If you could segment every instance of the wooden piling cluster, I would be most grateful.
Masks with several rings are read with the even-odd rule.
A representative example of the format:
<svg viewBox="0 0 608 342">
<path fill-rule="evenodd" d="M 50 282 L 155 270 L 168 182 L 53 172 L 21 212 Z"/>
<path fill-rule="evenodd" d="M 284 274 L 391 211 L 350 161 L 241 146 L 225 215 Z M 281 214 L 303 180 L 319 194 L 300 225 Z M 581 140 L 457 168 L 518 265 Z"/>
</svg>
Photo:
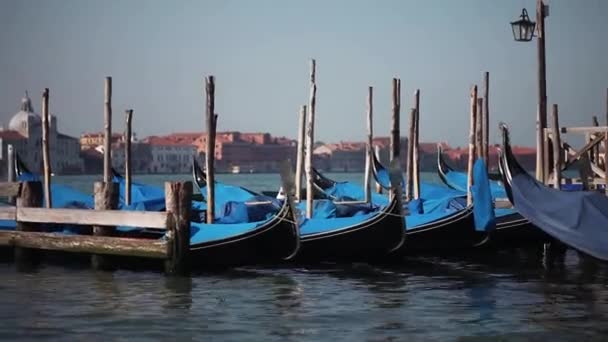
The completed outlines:
<svg viewBox="0 0 608 342">
<path fill-rule="evenodd" d="M 168 182 L 164 185 L 167 204 L 167 212 L 128 211 L 111 209 L 118 202 L 118 192 L 112 183 L 99 182 L 94 185 L 96 210 L 82 209 L 54 209 L 42 208 L 43 188 L 41 182 L 6 183 L 0 183 L 0 196 L 17 196 L 17 206 L 0 207 L 0 218 L 6 220 L 15 220 L 17 224 L 16 231 L 0 231 L 0 246 L 15 247 L 15 262 L 38 262 L 40 250 L 85 253 L 92 254 L 92 265 L 96 268 L 110 268 L 110 255 L 159 259 L 166 261 L 165 271 L 172 274 L 186 273 L 189 267 L 190 212 L 192 196 L 192 182 Z M 166 231 L 166 239 L 160 239 L 117 237 L 115 226 L 129 226 Z M 50 232 L 47 228 L 60 225 L 68 225 L 82 229 L 83 234 L 70 235 Z M 87 227 L 93 227 L 93 235 L 86 235 Z"/>
</svg>

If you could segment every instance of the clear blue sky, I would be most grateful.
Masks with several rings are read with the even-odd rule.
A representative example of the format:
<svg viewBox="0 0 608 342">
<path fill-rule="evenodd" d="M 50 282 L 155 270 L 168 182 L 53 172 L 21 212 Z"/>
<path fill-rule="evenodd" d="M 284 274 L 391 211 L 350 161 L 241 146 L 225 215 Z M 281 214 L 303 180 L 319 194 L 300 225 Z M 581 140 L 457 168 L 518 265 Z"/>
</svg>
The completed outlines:
<svg viewBox="0 0 608 342">
<path fill-rule="evenodd" d="M 534 0 L 492 1 L 483 0 L 371 1 L 296 1 L 266 0 L 252 1 L 54 0 L 4 0 L 0 2 L 0 119 L 5 125 L 17 109 L 24 90 L 29 89 L 38 111 L 43 87 L 51 89 L 51 111 L 58 116 L 61 131 L 70 134 L 102 129 L 104 76 L 111 75 L 114 80 L 114 128 L 122 132 L 125 108 L 134 108 L 134 129 L 140 136 L 178 131 L 195 131 L 204 129 L 204 76 L 216 75 L 218 124 L 220 130 L 268 131 L 276 135 L 296 136 L 298 107 L 308 101 L 308 59 L 315 57 L 318 65 L 317 140 L 362 140 L 365 133 L 365 96 L 368 84 L 375 87 L 375 135 L 389 134 L 391 77 L 398 76 L 402 81 L 402 135 L 406 135 L 408 110 L 414 89 L 421 88 L 421 141 L 447 140 L 450 144 L 465 145 L 467 137 L 469 92 L 472 84 L 481 82 L 484 70 L 491 73 L 491 140 L 496 143 L 496 123 L 502 119 L 512 126 L 515 143 L 533 145 L 536 104 L 536 43 L 514 43 L 508 22 L 517 18 L 523 6 L 534 16 Z M 550 16 L 547 20 L 548 104 L 558 102 L 563 125 L 588 125 L 595 113 L 605 122 L 605 95 L 608 84 L 608 0 L 550 0 Z"/>
</svg>

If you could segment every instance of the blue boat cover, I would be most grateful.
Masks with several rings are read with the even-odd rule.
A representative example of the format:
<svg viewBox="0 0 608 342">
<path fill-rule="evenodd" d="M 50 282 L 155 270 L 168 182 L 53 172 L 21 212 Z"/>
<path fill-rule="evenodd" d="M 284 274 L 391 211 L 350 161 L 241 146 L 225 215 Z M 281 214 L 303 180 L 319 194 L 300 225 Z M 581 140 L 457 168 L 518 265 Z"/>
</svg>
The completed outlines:
<svg viewBox="0 0 608 342">
<path fill-rule="evenodd" d="M 454 171 L 450 171 L 445 174 L 446 181 L 450 187 L 455 189 L 466 193 L 467 189 L 467 174 L 464 172 Z M 490 180 L 490 188 L 491 194 L 493 199 L 502 198 L 508 198 L 504 187 L 501 182 Z"/>
<path fill-rule="evenodd" d="M 414 207 L 410 207 L 410 213 L 406 218 L 406 229 L 414 229 L 423 225 L 445 218 L 465 209 L 466 203 L 463 204 L 462 197 L 467 195 L 459 190 L 450 189 L 444 186 L 428 183 L 422 183 L 420 191 L 422 199 L 415 202 Z M 337 182 L 332 188 L 328 189 L 337 200 L 364 201 L 364 191 L 363 187 L 351 182 Z M 313 211 L 313 218 L 323 218 L 338 217 L 330 210 L 332 205 L 315 201 L 315 205 L 323 206 L 318 210 Z M 372 204 L 379 206 L 386 206 L 389 201 L 388 196 L 375 193 L 372 197 Z M 304 205 L 300 203 L 300 210 L 304 209 Z M 383 168 L 376 171 L 383 171 Z"/>
<path fill-rule="evenodd" d="M 566 244 L 597 258 L 608 261 L 608 198 L 604 195 L 594 191 L 566 192 L 550 188 L 537 181 L 525 172 L 512 172 L 512 193 L 515 208 L 527 219 L 542 230 Z"/>
<path fill-rule="evenodd" d="M 482 159 L 477 159 L 474 165 L 473 172 L 473 183 L 471 191 L 473 200 L 475 204 L 473 210 L 476 231 L 487 231 L 495 227 L 495 217 L 492 194 L 490 188 L 490 182 L 485 163 Z"/>
</svg>

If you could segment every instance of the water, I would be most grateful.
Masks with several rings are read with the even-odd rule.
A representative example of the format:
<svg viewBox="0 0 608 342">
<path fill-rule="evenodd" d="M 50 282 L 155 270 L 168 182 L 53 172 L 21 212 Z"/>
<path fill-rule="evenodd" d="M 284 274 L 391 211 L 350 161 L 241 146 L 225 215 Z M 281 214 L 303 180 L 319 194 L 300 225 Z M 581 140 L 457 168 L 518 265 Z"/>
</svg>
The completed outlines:
<svg viewBox="0 0 608 342">
<path fill-rule="evenodd" d="M 402 340 L 568 340 L 605 340 L 608 333 L 608 266 L 582 263 L 574 252 L 569 252 L 564 264 L 544 265 L 541 253 L 533 251 L 509 251 L 475 256 L 410 258 L 397 265 L 341 264 L 324 264 L 311 267 L 246 267 L 211 273 L 199 273 L 187 278 L 174 278 L 150 271 L 132 271 L 98 272 L 87 268 L 65 267 L 46 264 L 31 272 L 16 271 L 14 264 L 0 263 L 0 339 L 111 340 L 251 340 L 270 341 L 369 340 L 373 341 Z M 271 189 L 278 181 L 278 175 L 219 175 L 219 179 L 247 186 L 254 190 Z M 93 176 L 57 178 L 84 190 L 91 189 Z M 168 179 L 188 179 L 188 175 L 135 177 L 138 181 L 159 184 Z M 334 174 L 334 178 L 360 180 L 360 175 Z"/>
</svg>

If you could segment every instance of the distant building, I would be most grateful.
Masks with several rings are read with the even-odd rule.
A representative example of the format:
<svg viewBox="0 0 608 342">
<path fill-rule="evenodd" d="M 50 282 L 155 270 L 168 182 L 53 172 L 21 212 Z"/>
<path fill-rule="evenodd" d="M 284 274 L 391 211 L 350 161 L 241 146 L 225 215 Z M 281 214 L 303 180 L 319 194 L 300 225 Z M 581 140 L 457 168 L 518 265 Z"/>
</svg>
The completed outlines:
<svg viewBox="0 0 608 342">
<path fill-rule="evenodd" d="M 32 171 L 39 172 L 42 170 L 42 119 L 39 114 L 35 113 L 31 101 L 27 93 L 21 102 L 20 111 L 15 114 L 10 121 L 7 130 L 3 128 L 0 132 L 0 158 L 2 166 L 0 168 L 2 173 L 6 173 L 6 166 L 7 146 L 11 144 L 20 157 Z M 83 162 L 80 156 L 80 147 L 78 139 L 61 133 L 57 131 L 57 117 L 51 114 L 49 125 L 49 136 L 51 167 L 52 172 L 58 174 L 75 174 L 82 173 L 83 169 Z"/>
<path fill-rule="evenodd" d="M 149 153 L 148 173 L 188 173 L 191 169 L 191 163 L 192 157 L 197 155 L 196 147 L 191 144 L 185 144 L 171 138 L 171 136 L 165 137 L 151 136 L 142 140 L 142 144 L 148 145 Z"/>
</svg>

